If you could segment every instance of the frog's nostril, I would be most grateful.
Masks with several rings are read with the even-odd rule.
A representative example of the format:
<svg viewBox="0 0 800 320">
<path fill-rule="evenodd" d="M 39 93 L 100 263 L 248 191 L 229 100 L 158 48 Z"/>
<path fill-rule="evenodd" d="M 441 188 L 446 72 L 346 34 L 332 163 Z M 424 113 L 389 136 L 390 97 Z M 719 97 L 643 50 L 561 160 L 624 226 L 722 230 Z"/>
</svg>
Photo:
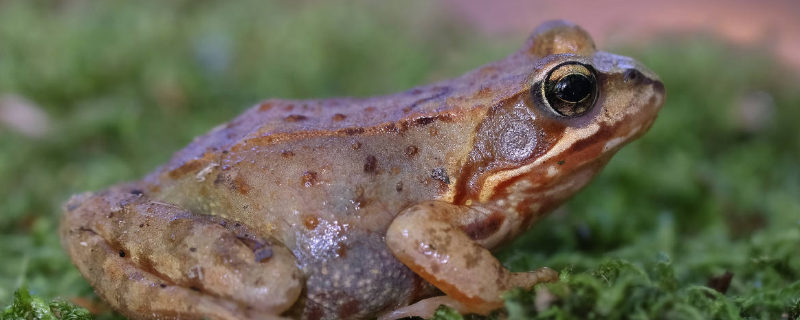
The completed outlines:
<svg viewBox="0 0 800 320">
<path fill-rule="evenodd" d="M 640 72 L 638 70 L 634 69 L 629 69 L 624 72 L 623 80 L 624 82 L 635 81 L 641 77 L 642 76 Z"/>
</svg>

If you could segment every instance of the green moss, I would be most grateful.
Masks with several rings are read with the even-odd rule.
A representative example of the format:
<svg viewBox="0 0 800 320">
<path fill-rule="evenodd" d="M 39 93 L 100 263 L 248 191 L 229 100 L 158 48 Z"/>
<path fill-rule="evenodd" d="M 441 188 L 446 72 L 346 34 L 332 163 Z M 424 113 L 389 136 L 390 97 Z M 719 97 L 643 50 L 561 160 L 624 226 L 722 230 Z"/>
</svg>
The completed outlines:
<svg viewBox="0 0 800 320">
<path fill-rule="evenodd" d="M 116 2 L 88 1 L 1 1 L 0 12 L 0 93 L 13 93 L 32 100 L 52 118 L 51 134 L 37 140 L 0 126 L 0 274 L 0 305 L 10 305 L 3 317 L 32 319 L 37 309 L 43 317 L 84 317 L 84 312 L 48 299 L 96 296 L 62 251 L 56 232 L 61 205 L 71 194 L 98 189 L 146 174 L 195 137 L 264 98 L 323 98 L 336 95 L 367 96 L 389 93 L 453 76 L 507 54 L 522 44 L 525 34 L 507 38 L 488 38 L 430 3 L 319 2 L 313 5 L 290 2 L 239 1 L 235 2 L 160 1 Z M 637 58 L 661 76 L 668 90 L 667 103 L 650 132 L 622 150 L 588 188 L 496 255 L 512 270 L 521 271 L 547 266 L 562 272 L 561 283 L 540 286 L 532 293 L 516 291 L 507 294 L 507 308 L 495 315 L 518 319 L 692 319 L 798 319 L 800 315 L 800 164 L 800 141 L 795 122 L 800 118 L 798 77 L 760 51 L 735 47 L 708 37 L 661 38 L 644 46 L 604 48 Z M 748 103 L 763 107 L 767 116 L 761 125 L 748 129 L 737 112 Z M 727 271 L 734 274 L 725 295 L 704 286 Z M 445 309 L 439 309 L 439 319 L 459 318 Z M 22 285 L 32 289 L 39 297 L 28 296 Z"/>
<path fill-rule="evenodd" d="M 0 320 L 87 320 L 92 319 L 91 314 L 85 309 L 76 306 L 68 302 L 61 300 L 55 300 L 47 302 L 40 297 L 31 295 L 24 286 L 15 292 L 13 301 L 0 315 Z"/>
<path fill-rule="evenodd" d="M 765 290 L 746 298 L 730 297 L 703 285 L 679 285 L 672 265 L 662 257 L 647 270 L 622 260 L 610 260 L 585 273 L 574 275 L 563 275 L 559 283 L 540 285 L 531 292 L 517 289 L 506 294 L 506 310 L 502 313 L 509 319 L 782 319 L 797 319 L 800 281 L 796 281 L 779 290 Z M 456 319 L 453 310 L 443 306 L 438 310 L 435 319 Z M 474 319 L 497 319 L 497 315 L 486 317 L 471 316 Z"/>
<path fill-rule="evenodd" d="M 465 318 L 456 311 L 443 305 L 437 308 L 432 319 L 433 320 L 462 320 Z"/>
</svg>

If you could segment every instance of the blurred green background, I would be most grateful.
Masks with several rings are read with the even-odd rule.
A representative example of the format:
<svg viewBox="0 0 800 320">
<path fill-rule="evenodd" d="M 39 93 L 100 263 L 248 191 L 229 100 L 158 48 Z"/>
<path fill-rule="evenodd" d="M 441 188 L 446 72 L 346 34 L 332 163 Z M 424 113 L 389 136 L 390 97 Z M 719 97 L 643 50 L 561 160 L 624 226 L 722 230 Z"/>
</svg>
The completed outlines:
<svg viewBox="0 0 800 320">
<path fill-rule="evenodd" d="M 316 98 L 386 94 L 457 75 L 511 53 L 521 45 L 527 34 L 487 35 L 433 2 L 238 2 L 174 1 L 168 2 L 0 1 L 0 257 L 0 306 L 11 305 L 16 289 L 24 286 L 46 301 L 57 297 L 86 303 L 97 298 L 63 252 L 56 233 L 61 204 L 73 194 L 139 178 L 153 169 L 194 138 L 265 98 Z M 564 281 L 534 293 L 510 293 L 505 313 L 512 318 L 572 319 L 609 318 L 650 319 L 800 319 L 800 152 L 800 96 L 798 76 L 761 49 L 734 46 L 706 35 L 664 35 L 645 43 L 598 44 L 602 49 L 635 57 L 661 76 L 668 90 L 667 102 L 650 133 L 622 150 L 590 186 L 498 255 L 507 266 L 518 271 L 547 266 L 562 271 Z M 735 275 L 724 295 L 704 286 L 728 270 Z M 549 295 L 552 301 L 536 308 L 536 299 Z M 459 318 L 442 311 L 440 318 Z"/>
</svg>

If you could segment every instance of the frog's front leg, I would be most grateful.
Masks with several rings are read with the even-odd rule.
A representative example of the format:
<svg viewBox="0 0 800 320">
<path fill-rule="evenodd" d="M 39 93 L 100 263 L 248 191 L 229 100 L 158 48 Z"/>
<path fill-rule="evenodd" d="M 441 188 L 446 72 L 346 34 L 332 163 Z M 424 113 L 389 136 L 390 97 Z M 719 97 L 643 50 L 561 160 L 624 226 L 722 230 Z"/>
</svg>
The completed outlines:
<svg viewBox="0 0 800 320">
<path fill-rule="evenodd" d="M 485 314 L 504 305 L 500 294 L 514 287 L 529 289 L 537 283 L 557 281 L 558 275 L 554 270 L 544 268 L 531 272 L 512 273 L 502 266 L 486 247 L 497 243 L 510 226 L 513 217 L 508 217 L 498 212 L 432 201 L 422 203 L 409 207 L 396 217 L 387 231 L 386 242 L 395 257 L 419 275 L 472 312 Z M 495 232 L 490 235 L 476 230 L 481 229 L 481 224 L 490 224 L 490 229 Z M 473 240 L 470 235 L 481 240 Z"/>
<path fill-rule="evenodd" d="M 238 224 L 189 212 L 177 206 L 152 200 L 138 191 L 129 187 L 117 187 L 101 193 L 75 196 L 67 203 L 60 230 L 62 241 L 81 272 L 98 292 L 111 306 L 132 318 L 245 319 L 275 319 L 296 301 L 302 290 L 302 275 L 291 252 L 281 244 L 265 235 L 255 235 Z"/>
</svg>

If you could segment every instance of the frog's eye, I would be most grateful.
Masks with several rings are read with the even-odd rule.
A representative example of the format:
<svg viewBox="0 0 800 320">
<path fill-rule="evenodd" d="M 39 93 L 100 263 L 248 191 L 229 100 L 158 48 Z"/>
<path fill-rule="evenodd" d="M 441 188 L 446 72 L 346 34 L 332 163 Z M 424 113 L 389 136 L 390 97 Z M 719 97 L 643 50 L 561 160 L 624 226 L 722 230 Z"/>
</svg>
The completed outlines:
<svg viewBox="0 0 800 320">
<path fill-rule="evenodd" d="M 595 102 L 597 95 L 597 83 L 593 70 L 588 66 L 575 62 L 569 62 L 557 66 L 550 71 L 542 87 L 542 95 L 551 108 L 559 115 L 567 117 L 573 117 L 582 115 L 591 109 Z"/>
</svg>

